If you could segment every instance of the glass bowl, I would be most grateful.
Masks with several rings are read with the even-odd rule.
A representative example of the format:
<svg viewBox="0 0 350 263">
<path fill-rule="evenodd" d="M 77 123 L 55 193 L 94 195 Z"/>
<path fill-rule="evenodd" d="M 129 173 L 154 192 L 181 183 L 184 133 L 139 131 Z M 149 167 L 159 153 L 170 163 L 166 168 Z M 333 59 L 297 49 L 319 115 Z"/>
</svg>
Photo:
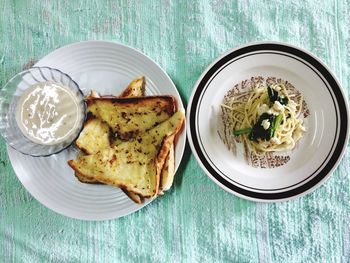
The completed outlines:
<svg viewBox="0 0 350 263">
<path fill-rule="evenodd" d="M 67 75 L 59 70 L 47 67 L 34 67 L 19 73 L 9 80 L 5 86 L 0 91 L 0 132 L 8 145 L 21 153 L 33 156 L 48 156 L 59 152 L 69 147 L 78 136 L 83 126 L 85 118 L 86 107 L 83 94 L 78 85 L 78 84 Z M 72 93 L 76 97 L 78 110 L 78 117 L 77 121 L 67 137 L 64 141 L 54 144 L 39 144 L 27 138 L 22 132 L 17 122 L 16 117 L 17 106 L 19 103 L 21 95 L 31 86 L 43 82 L 52 82 L 67 87 Z"/>
</svg>

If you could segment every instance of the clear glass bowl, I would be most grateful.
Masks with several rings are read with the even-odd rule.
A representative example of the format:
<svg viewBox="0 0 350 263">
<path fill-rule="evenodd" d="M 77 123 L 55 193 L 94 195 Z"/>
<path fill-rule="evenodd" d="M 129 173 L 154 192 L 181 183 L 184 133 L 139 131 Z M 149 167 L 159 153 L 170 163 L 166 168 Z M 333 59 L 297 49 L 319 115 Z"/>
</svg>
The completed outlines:
<svg viewBox="0 0 350 263">
<path fill-rule="evenodd" d="M 78 136 L 83 126 L 85 118 L 86 107 L 83 94 L 79 88 L 78 84 L 67 75 L 59 70 L 47 67 L 34 67 L 19 73 L 9 80 L 5 86 L 0 91 L 0 132 L 3 137 L 9 146 L 22 153 L 33 156 L 48 156 L 59 152 L 69 147 Z M 62 84 L 70 89 L 76 96 L 79 100 L 78 105 L 81 117 L 70 136 L 62 142 L 52 145 L 38 144 L 28 139 L 22 132 L 16 121 L 16 109 L 20 98 L 26 89 L 35 84 L 50 81 L 58 84 Z"/>
</svg>

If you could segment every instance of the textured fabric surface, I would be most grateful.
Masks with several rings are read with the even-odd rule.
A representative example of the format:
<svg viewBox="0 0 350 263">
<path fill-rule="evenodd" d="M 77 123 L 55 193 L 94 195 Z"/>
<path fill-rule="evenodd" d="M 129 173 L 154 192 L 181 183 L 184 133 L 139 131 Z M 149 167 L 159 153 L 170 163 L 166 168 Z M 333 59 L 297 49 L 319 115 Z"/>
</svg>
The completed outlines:
<svg viewBox="0 0 350 263">
<path fill-rule="evenodd" d="M 4 141 L 0 138 L 0 262 L 268 262 L 350 262 L 350 208 L 349 151 L 340 165 L 327 182 L 311 194 L 291 201 L 273 204 L 255 203 L 238 198 L 222 190 L 208 178 L 200 168 L 188 146 L 171 191 L 140 211 L 121 219 L 101 222 L 87 222 L 70 219 L 51 211 L 33 199 L 17 179 L 9 162 Z M 174 81 L 186 105 L 193 86 L 203 70 L 219 55 L 229 49 L 250 41 L 263 40 L 277 40 L 291 43 L 311 51 L 324 61 L 336 75 L 348 95 L 350 80 L 350 0 L 317 1 L 313 0 L 273 1 L 211 1 L 207 0 L 121 1 L 84 0 L 76 1 L 40 1 L 0 0 L 0 87 L 17 72 L 57 48 L 74 41 L 99 39 L 116 41 L 141 50 L 162 66 Z"/>
</svg>

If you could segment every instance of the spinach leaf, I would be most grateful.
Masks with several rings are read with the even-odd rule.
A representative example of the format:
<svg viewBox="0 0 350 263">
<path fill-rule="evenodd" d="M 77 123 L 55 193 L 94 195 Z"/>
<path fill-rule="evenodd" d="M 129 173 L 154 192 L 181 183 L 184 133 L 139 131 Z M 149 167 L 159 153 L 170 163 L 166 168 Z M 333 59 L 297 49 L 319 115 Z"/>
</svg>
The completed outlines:
<svg viewBox="0 0 350 263">
<path fill-rule="evenodd" d="M 277 99 L 278 101 L 278 92 L 274 89 L 269 86 L 267 86 L 268 95 L 271 103 L 274 103 Z"/>
<path fill-rule="evenodd" d="M 252 129 L 250 128 L 246 128 L 242 129 L 236 130 L 232 133 L 236 136 L 237 136 L 250 133 Z"/>
<path fill-rule="evenodd" d="M 279 127 L 281 124 L 283 120 L 283 115 L 281 114 L 277 115 L 279 116 L 272 115 L 274 114 L 263 113 L 259 118 L 257 122 L 254 124 L 252 128 L 247 128 L 236 130 L 232 133 L 236 136 L 242 135 L 244 134 L 248 134 L 248 139 L 252 141 L 258 141 L 258 139 L 269 141 L 270 139 L 274 137 L 276 131 Z M 267 120 L 270 122 L 270 126 L 266 131 L 264 128 L 261 123 L 265 120 Z"/>
<path fill-rule="evenodd" d="M 252 128 L 252 129 L 248 136 L 249 140 L 254 141 L 258 141 L 258 139 L 265 140 L 269 141 L 272 137 L 271 136 L 271 127 L 276 117 L 274 115 L 266 113 L 263 113 L 259 118 Z M 270 126 L 266 131 L 262 125 L 262 122 L 267 119 L 270 123 Z"/>
<path fill-rule="evenodd" d="M 278 91 L 277 91 L 269 86 L 267 86 L 267 88 L 269 99 L 272 105 L 275 101 L 277 101 L 282 105 L 287 105 L 289 100 L 287 99 L 289 98 L 280 96 L 279 95 Z"/>
<path fill-rule="evenodd" d="M 287 105 L 289 101 L 287 97 L 283 97 L 279 96 L 277 100 L 278 101 L 279 101 L 281 105 Z"/>
<path fill-rule="evenodd" d="M 283 119 L 283 115 L 281 114 L 279 114 L 273 121 L 270 126 L 269 129 L 270 127 L 270 138 L 274 137 L 276 131 L 279 127 Z"/>
</svg>

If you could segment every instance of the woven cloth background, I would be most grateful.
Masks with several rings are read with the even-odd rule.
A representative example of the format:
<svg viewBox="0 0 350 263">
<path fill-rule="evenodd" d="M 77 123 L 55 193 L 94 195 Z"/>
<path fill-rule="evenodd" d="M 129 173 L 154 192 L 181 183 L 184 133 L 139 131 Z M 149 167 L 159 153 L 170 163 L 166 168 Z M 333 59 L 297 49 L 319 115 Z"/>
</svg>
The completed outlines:
<svg viewBox="0 0 350 263">
<path fill-rule="evenodd" d="M 231 262 L 350 262 L 350 207 L 349 152 L 347 152 L 339 167 L 325 184 L 309 195 L 287 202 L 272 204 L 255 203 L 238 198 L 222 190 L 208 178 L 200 168 L 188 146 L 171 191 L 140 211 L 121 219 L 101 222 L 86 222 L 70 219 L 54 213 L 33 199 L 17 179 L 9 162 L 4 141 L 0 138 L 0 262 Z M 324 61 L 333 70 L 348 95 L 350 79 L 350 0 L 321 1 L 311 0 L 264 1 L 260 0 L 251 1 L 167 0 L 160 1 L 134 0 L 117 1 L 83 0 L 40 1 L 0 0 L 0 86 L 5 84 L 10 77 L 58 47 L 77 41 L 99 39 L 116 41 L 141 50 L 162 66 L 174 81 L 186 105 L 193 86 L 203 70 L 218 56 L 227 50 L 250 41 L 263 40 L 277 40 L 291 43 L 311 51 Z"/>
</svg>

